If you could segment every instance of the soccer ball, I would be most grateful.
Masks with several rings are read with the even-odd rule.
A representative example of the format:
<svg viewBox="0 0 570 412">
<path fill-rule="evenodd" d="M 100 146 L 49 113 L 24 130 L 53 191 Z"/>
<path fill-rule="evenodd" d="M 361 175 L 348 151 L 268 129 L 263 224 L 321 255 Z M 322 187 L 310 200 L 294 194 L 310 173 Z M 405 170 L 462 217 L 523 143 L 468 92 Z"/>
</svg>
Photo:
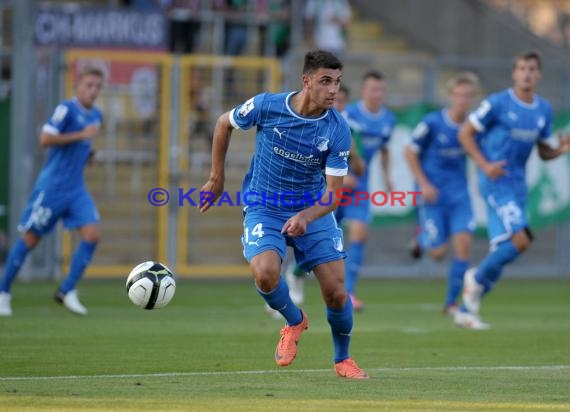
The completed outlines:
<svg viewBox="0 0 570 412">
<path fill-rule="evenodd" d="M 126 286 L 129 299 L 136 305 L 147 310 L 156 309 L 164 307 L 170 302 L 174 295 L 176 286 L 174 276 L 170 269 L 161 263 L 152 261 L 147 261 L 136 266 L 130 273 L 127 279 Z"/>
</svg>

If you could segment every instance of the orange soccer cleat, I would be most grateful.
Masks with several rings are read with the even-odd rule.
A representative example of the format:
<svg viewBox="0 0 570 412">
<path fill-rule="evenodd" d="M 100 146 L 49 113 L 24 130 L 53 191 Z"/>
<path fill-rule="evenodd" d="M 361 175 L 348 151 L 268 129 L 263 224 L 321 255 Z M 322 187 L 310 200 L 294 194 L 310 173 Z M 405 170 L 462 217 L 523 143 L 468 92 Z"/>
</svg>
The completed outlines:
<svg viewBox="0 0 570 412">
<path fill-rule="evenodd" d="M 281 337 L 277 345 L 275 353 L 275 359 L 278 366 L 287 366 L 291 364 L 295 358 L 297 353 L 297 346 L 302 332 L 308 328 L 308 318 L 304 311 L 302 311 L 303 320 L 300 324 L 292 326 L 285 326 L 280 330 Z"/>
<path fill-rule="evenodd" d="M 351 357 L 344 360 L 335 364 L 335 370 L 338 376 L 350 379 L 368 379 L 369 377 L 367 373 L 363 369 L 359 368 L 355 361 Z"/>
</svg>

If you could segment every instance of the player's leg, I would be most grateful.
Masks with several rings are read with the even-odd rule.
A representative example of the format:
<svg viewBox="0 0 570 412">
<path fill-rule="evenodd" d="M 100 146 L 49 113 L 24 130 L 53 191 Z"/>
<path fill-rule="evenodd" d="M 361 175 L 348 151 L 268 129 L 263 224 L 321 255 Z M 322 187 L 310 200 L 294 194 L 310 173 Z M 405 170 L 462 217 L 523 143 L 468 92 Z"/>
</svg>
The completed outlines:
<svg viewBox="0 0 570 412">
<path fill-rule="evenodd" d="M 331 328 L 334 350 L 334 358 L 335 370 L 339 376 L 354 379 L 365 379 L 369 376 L 361 369 L 358 366 L 350 356 L 350 342 L 353 323 L 353 315 L 352 304 L 344 286 L 344 263 L 342 259 L 317 265 L 313 270 L 319 282 L 322 294 L 326 307 L 327 320 Z"/>
<path fill-rule="evenodd" d="M 478 316 L 482 297 L 490 291 L 501 276 L 504 266 L 512 262 L 530 246 L 532 238 L 524 213 L 524 203 L 517 201 L 515 195 L 503 192 L 501 196 L 490 196 L 487 200 L 487 209 L 489 233 L 491 240 L 491 246 L 490 251 L 477 268 L 471 269 L 465 274 L 465 285 L 463 293 L 463 305 L 462 309 Z"/>
<path fill-rule="evenodd" d="M 24 263 L 28 253 L 40 242 L 40 236 L 33 232 L 27 230 L 15 243 L 9 252 L 3 276 L 0 282 L 0 316 L 11 316 L 12 312 L 11 305 L 11 285 L 18 274 L 20 269 Z"/>
<path fill-rule="evenodd" d="M 68 274 L 61 283 L 54 297 L 57 302 L 61 303 L 68 309 L 76 314 L 83 315 L 87 315 L 87 310 L 80 302 L 77 293 L 77 285 L 84 273 L 86 268 L 91 261 L 101 237 L 99 222 L 99 214 L 92 198 L 85 189 L 68 200 L 68 208 L 66 216 L 64 218 L 64 225 L 69 229 L 77 229 L 80 235 L 81 239 L 73 254 Z"/>
<path fill-rule="evenodd" d="M 448 274 L 448 285 L 445 304 L 446 312 L 448 314 L 453 315 L 457 308 L 457 301 L 463 288 L 463 281 L 465 273 L 469 266 L 469 260 L 471 244 L 471 232 L 461 232 L 453 234 L 452 241 L 454 248 L 454 255 L 451 261 Z"/>
<path fill-rule="evenodd" d="M 363 379 L 367 377 L 366 373 L 356 365 L 349 355 L 350 336 L 352 328 L 352 304 L 346 290 L 344 282 L 345 276 L 345 268 L 343 259 L 347 256 L 343 250 L 343 232 L 337 225 L 334 215 L 329 214 L 311 223 L 310 230 L 303 236 L 294 240 L 296 260 L 303 270 L 308 271 L 312 269 L 319 283 L 324 301 L 326 305 L 327 319 L 330 325 L 333 339 L 335 370 L 339 376 L 355 379 Z"/>
<path fill-rule="evenodd" d="M 457 309 L 457 302 L 459 295 L 463 288 L 463 282 L 465 274 L 469 266 L 470 253 L 472 240 L 472 233 L 475 228 L 475 224 L 469 195 L 466 192 L 465 196 L 459 196 L 454 203 L 450 205 L 448 218 L 454 251 L 454 255 L 450 265 L 448 277 L 448 289 L 446 299 L 446 307 L 451 309 L 446 312 L 453 316 Z"/>
<path fill-rule="evenodd" d="M 356 296 L 356 287 L 359 275 L 364 259 L 366 241 L 368 236 L 368 226 L 364 221 L 351 218 L 347 220 L 347 224 L 350 243 L 347 251 L 346 274 L 346 288 L 353 305 L 353 309 L 356 311 L 361 311 L 364 307 L 363 303 Z"/>
<path fill-rule="evenodd" d="M 285 266 L 284 275 L 290 291 L 291 298 L 296 305 L 302 305 L 304 301 L 304 287 L 305 279 L 307 275 L 297 264 L 293 256 L 291 254 L 291 259 L 288 260 Z"/>
<path fill-rule="evenodd" d="M 249 209 L 244 215 L 244 230 L 242 238 L 243 252 L 244 256 L 249 263 L 258 293 L 272 309 L 276 310 L 286 319 L 286 325 L 280 332 L 281 336 L 275 352 L 276 363 L 280 366 L 287 366 L 292 363 L 296 356 L 297 346 L 301 333 L 308 328 L 308 317 L 292 302 L 287 284 L 280 274 L 282 261 L 285 255 L 286 247 L 285 237 L 281 233 L 281 229 L 291 215 L 272 213 L 264 209 L 260 210 Z"/>
<path fill-rule="evenodd" d="M 50 196 L 50 194 L 40 190 L 35 190 L 30 196 L 28 204 L 23 214 L 18 229 L 24 234 L 16 242 L 13 246 L 9 254 L 3 278 L 0 284 L 0 315 L 5 316 L 10 316 L 12 312 L 10 303 L 11 299 L 10 293 L 12 284 L 23 264 L 27 255 L 39 242 L 43 235 L 49 233 L 59 218 L 62 212 L 61 203 L 58 196 Z"/>
</svg>

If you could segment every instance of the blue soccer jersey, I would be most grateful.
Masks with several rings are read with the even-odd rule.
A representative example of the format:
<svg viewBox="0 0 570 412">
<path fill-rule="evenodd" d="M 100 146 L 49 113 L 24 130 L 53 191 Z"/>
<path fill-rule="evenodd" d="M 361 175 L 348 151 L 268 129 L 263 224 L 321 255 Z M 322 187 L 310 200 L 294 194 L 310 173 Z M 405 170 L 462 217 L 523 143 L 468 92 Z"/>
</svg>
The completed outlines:
<svg viewBox="0 0 570 412">
<path fill-rule="evenodd" d="M 63 193 L 76 189 L 84 187 L 83 171 L 92 149 L 91 138 L 64 145 L 49 147 L 47 160 L 36 181 L 35 189 L 44 190 L 54 190 Z M 42 131 L 53 135 L 57 135 L 80 131 L 90 125 L 100 125 L 102 121 L 102 112 L 97 108 L 87 109 L 80 104 L 77 99 L 73 98 L 65 101 L 57 106 L 52 116 L 43 127 Z"/>
<path fill-rule="evenodd" d="M 241 196 L 248 196 L 244 201 L 246 206 L 261 206 L 276 210 L 298 211 L 306 208 L 321 198 L 327 185 L 322 172 L 323 165 L 326 175 L 345 176 L 348 170 L 347 160 L 350 152 L 351 141 L 350 128 L 337 110 L 327 110 L 319 117 L 305 117 L 295 112 L 290 104 L 291 98 L 296 92 L 275 94 L 269 93 L 259 94 L 233 109 L 230 113 L 230 122 L 235 129 L 248 129 L 256 125 L 257 129 L 255 153 L 249 170 L 244 179 Z"/>
<path fill-rule="evenodd" d="M 532 104 L 521 101 L 516 95 L 513 89 L 508 89 L 491 95 L 482 102 L 476 111 L 469 116 L 469 120 L 476 130 L 482 134 L 481 149 L 486 159 L 491 162 L 505 160 L 506 175 L 493 181 L 480 172 L 480 182 L 488 191 L 508 187 L 526 193 L 525 166 L 533 147 L 537 141 L 546 139 L 552 134 L 552 111 L 550 103 L 536 95 Z"/>
<path fill-rule="evenodd" d="M 459 191 L 467 191 L 466 164 L 466 155 L 458 139 L 458 133 L 461 125 L 453 122 L 449 117 L 448 111 L 444 109 L 427 115 L 417 126 L 413 131 L 411 146 L 418 154 L 421 167 L 431 184 L 435 186 L 441 194 L 453 194 Z"/>
<path fill-rule="evenodd" d="M 491 95 L 481 103 L 478 109 L 470 115 L 469 120 L 476 130 L 482 133 L 481 148 L 483 154 L 488 161 L 493 162 L 502 160 L 506 161 L 506 174 L 494 180 L 490 179 L 480 170 L 479 175 L 480 191 L 487 203 L 488 233 L 491 243 L 495 245 L 509 238 L 514 234 L 528 226 L 526 215 L 526 202 L 527 192 L 525 172 L 526 163 L 535 143 L 548 138 L 552 131 L 552 110 L 548 102 L 536 95 L 532 103 L 525 103 L 516 96 L 513 89 L 508 89 L 501 92 Z"/>
<path fill-rule="evenodd" d="M 466 156 L 458 138 L 459 129 L 461 125 L 452 121 L 449 116 L 447 108 L 427 115 L 418 125 L 412 133 L 411 147 L 418 155 L 421 167 L 428 180 L 438 191 L 438 196 L 436 202 L 428 204 L 423 202 L 419 208 L 419 218 L 422 231 L 422 246 L 427 249 L 436 248 L 447 242 L 449 236 L 461 232 L 470 232 L 474 230 L 474 223 L 470 197 L 468 190 L 466 172 Z"/>
</svg>

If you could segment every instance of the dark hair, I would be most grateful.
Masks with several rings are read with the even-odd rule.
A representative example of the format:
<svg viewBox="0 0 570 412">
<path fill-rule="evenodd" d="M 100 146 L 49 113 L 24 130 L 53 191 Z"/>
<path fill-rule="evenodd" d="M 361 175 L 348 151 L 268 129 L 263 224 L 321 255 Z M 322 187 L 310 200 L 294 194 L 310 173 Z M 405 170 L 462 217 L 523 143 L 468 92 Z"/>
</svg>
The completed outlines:
<svg viewBox="0 0 570 412">
<path fill-rule="evenodd" d="M 343 66 L 342 62 L 333 54 L 329 52 L 321 50 L 314 50 L 308 52 L 305 56 L 304 64 L 303 69 L 303 74 L 313 73 L 320 68 L 331 69 L 335 69 L 342 70 Z"/>
<path fill-rule="evenodd" d="M 522 61 L 535 60 L 537 63 L 539 70 L 542 70 L 542 59 L 541 54 L 537 51 L 532 50 L 530 51 L 525 51 L 518 54 L 514 57 L 513 62 L 513 68 L 515 68 L 518 61 Z"/>
<path fill-rule="evenodd" d="M 338 92 L 342 92 L 346 94 L 348 96 L 350 96 L 350 89 L 346 86 L 343 84 L 341 84 Z"/>
<path fill-rule="evenodd" d="M 362 78 L 362 82 L 364 82 L 369 79 L 371 78 L 377 80 L 384 80 L 384 75 L 380 72 L 376 70 L 370 70 L 364 74 Z"/>
</svg>

